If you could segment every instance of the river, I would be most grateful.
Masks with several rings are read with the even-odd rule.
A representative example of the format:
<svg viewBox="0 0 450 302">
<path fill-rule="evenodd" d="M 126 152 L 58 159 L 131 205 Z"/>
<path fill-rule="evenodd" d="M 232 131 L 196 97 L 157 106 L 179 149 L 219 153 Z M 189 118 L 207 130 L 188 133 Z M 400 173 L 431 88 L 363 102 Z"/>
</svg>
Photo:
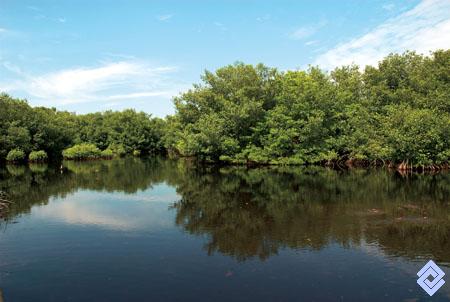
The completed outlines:
<svg viewBox="0 0 450 302">
<path fill-rule="evenodd" d="M 418 271 L 432 258 L 450 278 L 450 173 L 401 175 L 385 169 L 355 169 L 343 171 L 319 167 L 269 167 L 257 168 L 204 166 L 185 160 L 125 158 L 107 161 L 63 162 L 64 169 L 50 165 L 11 166 L 0 168 L 0 187 L 14 203 L 0 222 L 0 290 L 5 301 L 311 301 L 439 301 L 450 301 L 450 280 L 431 298 L 416 283 Z"/>
</svg>

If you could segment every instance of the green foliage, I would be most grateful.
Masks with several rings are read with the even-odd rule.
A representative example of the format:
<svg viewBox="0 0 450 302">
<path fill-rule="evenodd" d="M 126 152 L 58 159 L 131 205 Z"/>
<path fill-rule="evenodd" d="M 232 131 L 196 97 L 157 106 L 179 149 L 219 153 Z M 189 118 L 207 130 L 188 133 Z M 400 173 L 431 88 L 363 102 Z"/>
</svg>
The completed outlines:
<svg viewBox="0 0 450 302">
<path fill-rule="evenodd" d="M 202 78 L 203 82 L 175 99 L 176 115 L 167 119 L 167 132 L 163 140 L 167 149 L 183 156 L 195 156 L 205 160 L 222 161 L 236 163 L 285 164 L 319 163 L 339 160 L 390 161 L 397 164 L 405 162 L 411 166 L 448 165 L 450 155 L 450 51 L 438 51 L 427 57 L 410 52 L 390 55 L 380 62 L 377 67 L 368 67 L 362 72 L 355 66 L 343 66 L 327 74 L 316 67 L 304 71 L 292 71 L 282 72 L 260 65 L 255 66 L 239 63 L 218 69 L 215 73 L 206 72 Z"/>
<path fill-rule="evenodd" d="M 125 147 L 121 144 L 115 144 L 113 143 L 108 146 L 107 150 L 111 150 L 114 156 L 123 157 L 126 153 Z"/>
<path fill-rule="evenodd" d="M 14 150 L 9 151 L 7 155 L 6 159 L 8 162 L 12 162 L 14 163 L 22 161 L 25 159 L 25 152 L 20 149 L 12 149 Z"/>
<path fill-rule="evenodd" d="M 166 123 L 163 119 L 153 118 L 146 113 L 127 110 L 120 112 L 107 111 L 102 113 L 79 115 L 63 111 L 58 111 L 54 108 L 30 107 L 25 100 L 15 99 L 5 94 L 0 94 L 0 152 L 0 160 L 4 160 L 9 150 L 18 148 L 27 153 L 33 150 L 45 150 L 50 158 L 60 157 L 62 150 L 75 144 L 88 143 L 96 145 L 100 149 L 111 149 L 116 156 L 122 156 L 137 149 L 147 153 L 159 153 L 164 152 L 163 137 Z"/>
<path fill-rule="evenodd" d="M 111 149 L 120 156 L 138 149 L 148 153 L 159 153 L 165 151 L 162 142 L 163 131 L 165 123 L 162 119 L 152 118 L 147 114 L 129 109 L 121 112 L 116 112 L 108 111 L 101 113 L 94 113 L 76 117 L 78 121 L 77 129 L 78 129 L 75 140 L 76 143 L 86 142 L 94 144 L 101 149 Z"/>
<path fill-rule="evenodd" d="M 101 157 L 102 156 L 102 152 L 95 145 L 91 144 L 83 143 L 84 144 L 79 144 L 69 148 L 65 149 L 62 153 L 64 159 L 71 160 L 83 160 L 96 159 Z"/>
<path fill-rule="evenodd" d="M 109 159 L 113 157 L 114 155 L 113 151 L 110 149 L 106 149 L 102 151 L 101 152 L 101 156 L 102 158 Z"/>
<path fill-rule="evenodd" d="M 141 151 L 139 150 L 133 150 L 132 155 L 133 153 L 133 156 L 137 157 L 141 156 Z"/>
<path fill-rule="evenodd" d="M 17 147 L 27 153 L 33 150 L 46 150 L 51 157 L 60 156 L 61 150 L 69 146 L 76 132 L 74 120 L 76 116 L 67 112 L 60 112 L 53 108 L 49 108 L 37 107 L 33 108 L 27 104 L 26 100 L 15 99 L 5 94 L 0 94 L 0 132 L 0 160 L 4 159 L 8 151 Z"/>
<path fill-rule="evenodd" d="M 47 161 L 48 157 L 46 152 L 42 150 L 38 151 L 33 151 L 29 154 L 28 158 L 30 162 L 43 162 Z"/>
</svg>

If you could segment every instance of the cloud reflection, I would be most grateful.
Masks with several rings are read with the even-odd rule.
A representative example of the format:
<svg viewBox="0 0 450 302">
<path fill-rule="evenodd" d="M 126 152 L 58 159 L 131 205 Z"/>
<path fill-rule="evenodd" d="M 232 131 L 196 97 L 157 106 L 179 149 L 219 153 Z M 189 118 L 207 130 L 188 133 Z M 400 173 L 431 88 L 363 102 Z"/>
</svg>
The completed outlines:
<svg viewBox="0 0 450 302">
<path fill-rule="evenodd" d="M 174 214 L 168 210 L 168 204 L 177 200 L 179 196 L 174 192 L 172 193 L 165 190 L 159 194 L 153 194 L 147 191 L 136 194 L 130 195 L 119 193 L 93 192 L 91 191 L 79 191 L 62 199 L 57 198 L 51 201 L 44 207 L 39 207 L 33 208 L 33 214 L 37 217 L 46 221 L 61 223 L 73 225 L 99 227 L 107 229 L 120 231 L 143 230 L 150 231 L 152 230 L 171 227 L 173 219 L 169 218 Z"/>
</svg>

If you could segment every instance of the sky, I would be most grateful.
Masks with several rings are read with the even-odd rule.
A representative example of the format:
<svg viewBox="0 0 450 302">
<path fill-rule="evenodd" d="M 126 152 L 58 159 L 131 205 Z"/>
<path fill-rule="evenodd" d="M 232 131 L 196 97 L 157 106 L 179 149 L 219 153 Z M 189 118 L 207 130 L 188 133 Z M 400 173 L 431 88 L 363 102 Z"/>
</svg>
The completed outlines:
<svg viewBox="0 0 450 302">
<path fill-rule="evenodd" d="M 345 64 L 374 65 L 389 53 L 400 53 L 410 49 L 428 55 L 433 49 L 450 49 L 450 0 L 356 1 L 335 0 L 287 1 L 242 0 L 212 1 L 90 0 L 41 0 L 37 1 L 15 0 L 0 0 L 0 90 L 15 97 L 26 98 L 31 105 L 52 107 L 79 113 L 134 108 L 161 117 L 174 113 L 172 98 L 201 81 L 200 76 L 206 70 L 213 70 L 238 61 L 250 64 L 260 63 L 283 70 L 305 69 L 310 65 L 316 65 L 327 71 Z"/>
</svg>

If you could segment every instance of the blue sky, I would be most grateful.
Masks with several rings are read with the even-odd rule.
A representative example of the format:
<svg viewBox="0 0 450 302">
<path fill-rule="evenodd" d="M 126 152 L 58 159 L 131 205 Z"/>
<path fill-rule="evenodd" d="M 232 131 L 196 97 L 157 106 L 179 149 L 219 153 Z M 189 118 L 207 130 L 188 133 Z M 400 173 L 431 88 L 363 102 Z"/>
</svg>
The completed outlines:
<svg viewBox="0 0 450 302">
<path fill-rule="evenodd" d="M 0 91 L 5 91 L 14 96 L 27 98 L 32 105 L 42 105 L 81 113 L 132 108 L 161 116 L 174 112 L 171 98 L 200 81 L 200 75 L 206 69 L 211 70 L 238 61 L 254 64 L 260 62 L 282 70 L 307 68 L 308 64 L 319 65 L 327 71 L 338 65 L 354 63 L 363 66 L 373 64 L 390 52 L 400 52 L 409 49 L 428 54 L 431 49 L 450 49 L 450 0 L 358 1 L 254 1 L 250 0 L 234 1 L 55 1 L 0 0 Z"/>
</svg>

